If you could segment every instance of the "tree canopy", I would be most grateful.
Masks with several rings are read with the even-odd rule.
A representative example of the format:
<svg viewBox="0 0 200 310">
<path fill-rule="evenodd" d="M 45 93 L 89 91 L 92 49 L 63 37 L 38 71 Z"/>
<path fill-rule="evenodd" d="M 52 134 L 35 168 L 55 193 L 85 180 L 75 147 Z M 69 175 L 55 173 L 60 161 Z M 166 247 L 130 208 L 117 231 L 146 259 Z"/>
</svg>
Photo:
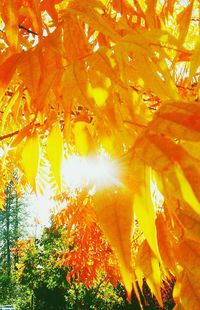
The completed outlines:
<svg viewBox="0 0 200 310">
<path fill-rule="evenodd" d="M 87 223 L 93 218 L 100 228 L 116 256 L 123 281 L 130 296 L 133 285 L 137 293 L 135 281 L 141 286 L 144 277 L 158 300 L 162 303 L 160 295 L 161 277 L 170 273 L 176 277 L 174 296 L 177 306 L 183 309 L 200 309 L 199 267 L 200 245 L 200 122 L 199 96 L 200 84 L 199 77 L 200 55 L 199 16 L 199 1 L 151 0 L 42 0 L 3 0 L 0 4 L 0 43 L 1 47 L 0 64 L 0 164 L 1 177 L 0 198 L 4 205 L 4 190 L 12 177 L 14 170 L 18 167 L 19 179 L 15 183 L 18 194 L 29 184 L 34 191 L 42 191 L 46 182 L 50 183 L 58 198 L 67 196 L 63 181 L 64 177 L 62 170 L 64 159 L 73 154 L 89 158 L 96 156 L 103 150 L 111 160 L 117 163 L 119 170 L 118 180 L 97 189 L 91 196 L 86 187 L 82 206 L 86 208 L 87 217 L 78 212 Z M 131 251 L 135 233 L 139 228 L 142 232 L 143 238 L 136 251 Z M 70 223 L 73 231 L 73 219 L 77 219 L 75 214 Z M 59 219 L 64 222 L 65 212 Z"/>
</svg>

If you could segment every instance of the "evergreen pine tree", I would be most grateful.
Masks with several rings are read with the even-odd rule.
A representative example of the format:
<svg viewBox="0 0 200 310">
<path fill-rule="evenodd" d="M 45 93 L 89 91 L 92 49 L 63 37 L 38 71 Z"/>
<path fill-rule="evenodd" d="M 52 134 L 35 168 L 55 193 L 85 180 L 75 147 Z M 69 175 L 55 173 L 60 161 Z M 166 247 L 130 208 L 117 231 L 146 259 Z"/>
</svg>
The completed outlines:
<svg viewBox="0 0 200 310">
<path fill-rule="evenodd" d="M 25 224 L 26 212 L 24 203 L 23 198 L 19 198 L 17 193 L 15 189 L 14 181 L 12 179 L 5 190 L 6 197 L 5 202 L 2 210 L 0 210 L 0 303 L 9 302 L 12 298 L 13 292 L 15 289 L 15 284 L 12 276 L 12 272 L 15 268 L 15 266 L 18 260 L 17 254 L 14 254 L 13 249 L 17 241 L 24 237 L 25 229 Z"/>
</svg>

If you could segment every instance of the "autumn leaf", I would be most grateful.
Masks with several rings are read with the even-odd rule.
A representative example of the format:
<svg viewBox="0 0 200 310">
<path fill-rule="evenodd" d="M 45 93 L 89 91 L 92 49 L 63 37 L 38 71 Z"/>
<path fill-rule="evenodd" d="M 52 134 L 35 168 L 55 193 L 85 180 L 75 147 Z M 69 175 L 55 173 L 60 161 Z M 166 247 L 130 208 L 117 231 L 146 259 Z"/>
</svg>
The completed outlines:
<svg viewBox="0 0 200 310">
<path fill-rule="evenodd" d="M 158 131 L 172 138 L 178 139 L 195 141 L 199 141 L 200 137 L 200 125 L 199 127 L 200 114 L 198 105 L 196 102 L 188 103 L 190 102 L 167 101 L 159 110 L 155 117 L 150 125 L 150 129 L 155 131 L 160 130 Z"/>
<path fill-rule="evenodd" d="M 198 310 L 200 305 L 200 297 L 199 299 L 200 294 L 199 277 L 197 277 L 193 274 L 184 270 L 179 276 L 175 285 L 174 291 L 174 295 L 173 293 L 174 298 L 177 303 L 177 307 L 174 308 L 181 309 L 187 310 L 185 309 L 191 309 Z"/>
<path fill-rule="evenodd" d="M 22 56 L 23 55 L 17 54 L 15 54 L 5 60 L 4 62 L 0 64 L 0 98 L 1 100 L 15 72 L 17 64 Z M 1 107 L 1 102 L 0 105 Z"/>
<path fill-rule="evenodd" d="M 191 17 L 193 6 L 194 1 L 192 0 L 186 8 L 178 15 L 177 20 L 177 21 L 179 25 L 179 38 L 178 38 L 180 43 L 183 43 L 188 32 L 190 22 L 191 18 Z"/>
<path fill-rule="evenodd" d="M 199 55 L 200 51 L 200 39 L 198 36 L 196 43 L 191 59 L 190 72 L 190 77 L 188 78 L 192 79 L 192 78 L 195 74 L 200 65 Z"/>
<path fill-rule="evenodd" d="M 162 259 L 168 271 L 169 270 L 173 275 L 175 272 L 176 256 L 174 251 L 173 249 L 173 245 L 174 241 L 171 235 L 171 231 L 169 230 L 167 221 L 164 219 L 164 215 L 162 214 L 158 214 L 157 217 L 156 221 L 157 235 L 159 249 L 161 256 Z"/>
<path fill-rule="evenodd" d="M 162 307 L 162 300 L 160 291 L 161 281 L 161 274 L 160 265 L 158 260 L 152 251 L 148 244 L 146 240 L 145 240 L 140 247 L 136 258 L 136 275 L 141 288 L 142 288 L 143 279 L 145 278 L 149 287 L 156 297 Z"/>
<path fill-rule="evenodd" d="M 138 222 L 152 250 L 159 260 L 160 257 L 159 251 L 158 249 L 156 227 L 155 223 L 156 217 L 156 212 L 152 201 L 150 185 L 151 179 L 151 168 L 146 166 L 139 162 L 137 162 L 137 173 L 136 178 L 138 178 L 139 186 L 138 184 L 138 189 L 135 190 L 134 197 L 134 211 L 137 217 Z M 134 192 L 134 187 L 133 190 Z"/>
<path fill-rule="evenodd" d="M 55 123 L 48 136 L 47 145 L 47 154 L 53 174 L 58 186 L 59 186 L 59 190 L 61 187 L 61 169 L 63 153 L 63 140 L 62 133 L 61 131 L 58 123 Z"/>
<path fill-rule="evenodd" d="M 190 239 L 198 241 L 200 240 L 200 218 L 198 214 L 190 207 L 190 205 L 185 204 L 180 208 L 178 208 L 176 213 L 178 218 L 181 223 L 183 228 L 184 228 L 184 233 L 187 239 Z"/>
<path fill-rule="evenodd" d="M 8 42 L 15 51 L 17 51 L 18 47 L 18 19 L 19 11 L 17 5 L 13 1 L 9 0 L 8 1 L 6 7 L 3 13 L 3 17 L 7 26 L 6 27 L 6 35 Z"/>
<path fill-rule="evenodd" d="M 131 193 L 125 189 L 115 187 L 117 188 L 110 188 L 96 193 L 94 197 L 95 209 L 97 216 L 97 220 L 106 237 L 110 243 L 113 248 L 119 262 L 119 266 L 122 276 L 123 281 L 129 296 L 132 290 L 132 284 L 134 280 L 131 265 L 131 254 L 130 250 L 131 238 L 133 227 L 133 203 Z"/>
<path fill-rule="evenodd" d="M 36 176 L 38 171 L 39 159 L 39 154 L 40 156 L 39 149 L 39 139 L 37 134 L 36 133 L 32 134 L 34 135 L 28 136 L 23 148 L 22 153 L 22 163 L 24 168 L 25 174 L 32 187 L 35 192 L 36 189 Z"/>
<path fill-rule="evenodd" d="M 177 251 L 177 255 L 179 262 L 183 268 L 189 272 L 194 273 L 199 279 L 200 277 L 200 272 L 198 267 L 198 263 L 200 255 L 200 243 L 194 240 L 190 239 L 183 239 L 185 240 L 181 240 L 177 246 L 176 251 Z"/>
<path fill-rule="evenodd" d="M 82 156 L 87 156 L 89 151 L 90 137 L 90 135 L 87 127 L 87 123 L 81 121 L 74 123 L 74 136 L 76 149 L 78 153 Z"/>
</svg>

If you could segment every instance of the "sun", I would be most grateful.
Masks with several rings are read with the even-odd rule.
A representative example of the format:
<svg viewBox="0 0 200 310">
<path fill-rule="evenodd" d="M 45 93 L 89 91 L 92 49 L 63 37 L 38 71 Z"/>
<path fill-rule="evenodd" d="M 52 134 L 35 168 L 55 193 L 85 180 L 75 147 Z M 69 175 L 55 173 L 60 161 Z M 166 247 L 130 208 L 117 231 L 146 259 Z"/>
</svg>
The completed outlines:
<svg viewBox="0 0 200 310">
<path fill-rule="evenodd" d="M 106 187 L 110 185 L 115 185 L 119 184 L 119 167 L 116 161 L 112 160 L 109 155 L 109 154 L 102 150 L 101 150 L 98 155 L 94 156 L 82 157 L 78 155 L 71 155 L 66 158 L 63 162 L 62 168 L 63 184 L 68 190 L 75 190 L 85 188 L 92 188 L 96 190 Z"/>
</svg>

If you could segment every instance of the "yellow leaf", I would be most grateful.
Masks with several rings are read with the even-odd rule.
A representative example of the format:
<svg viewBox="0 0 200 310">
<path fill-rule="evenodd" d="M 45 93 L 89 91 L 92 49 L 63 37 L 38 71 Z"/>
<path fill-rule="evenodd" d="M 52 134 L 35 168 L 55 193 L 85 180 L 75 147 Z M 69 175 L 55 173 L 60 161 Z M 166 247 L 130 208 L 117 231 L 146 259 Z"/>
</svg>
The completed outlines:
<svg viewBox="0 0 200 310">
<path fill-rule="evenodd" d="M 13 106 L 19 98 L 19 94 L 20 95 L 18 91 L 16 91 L 13 95 L 4 111 L 2 121 L 2 132 L 3 132 L 6 122 L 7 119 L 9 114 L 10 114 L 11 110 Z"/>
<path fill-rule="evenodd" d="M 19 13 L 17 8 L 16 3 L 11 0 L 8 0 L 6 5 L 7 13 L 6 11 L 7 19 L 8 19 L 7 22 L 5 30 L 6 30 L 6 36 L 10 45 L 16 50 L 17 50 L 18 44 L 18 15 Z"/>
<path fill-rule="evenodd" d="M 81 156 L 86 156 L 88 155 L 89 147 L 89 139 L 90 137 L 89 132 L 87 128 L 87 124 L 85 122 L 79 121 L 74 124 L 74 136 L 76 149 Z"/>
<path fill-rule="evenodd" d="M 179 184 L 181 189 L 182 195 L 184 199 L 194 210 L 196 212 L 199 214 L 200 214 L 200 203 L 194 192 L 192 187 L 191 186 L 191 185 L 186 178 L 182 170 L 181 170 L 179 166 L 175 167 L 176 175 L 179 181 Z"/>
<path fill-rule="evenodd" d="M 158 248 L 157 239 L 157 235 L 155 221 L 156 217 L 154 207 L 151 196 L 150 182 L 151 180 L 151 168 L 146 166 L 141 163 L 138 162 L 138 179 L 140 183 L 139 187 L 136 191 L 134 195 L 134 211 L 137 217 L 140 226 L 143 231 L 146 238 L 152 250 L 157 257 L 160 260 L 160 256 Z"/>
<path fill-rule="evenodd" d="M 94 88 L 90 85 L 92 84 L 88 84 L 88 95 L 92 98 L 93 98 L 95 102 L 98 107 L 102 107 L 106 105 L 106 101 L 108 97 L 108 92 L 107 90 L 100 87 L 94 87 Z"/>
<path fill-rule="evenodd" d="M 190 74 L 189 79 L 191 80 L 192 78 L 195 74 L 197 70 L 200 66 L 200 56 L 199 58 L 200 52 L 200 37 L 198 37 L 197 40 L 196 45 L 191 58 L 190 69 Z"/>
<path fill-rule="evenodd" d="M 190 23 L 191 17 L 193 6 L 194 0 L 190 1 L 188 6 L 178 15 L 177 20 L 177 21 L 179 25 L 179 37 L 178 37 L 180 44 L 183 44 L 187 35 Z"/>
<path fill-rule="evenodd" d="M 35 179 L 38 171 L 39 159 L 39 141 L 38 137 L 36 133 L 35 132 L 32 136 L 28 137 L 25 143 L 24 147 L 22 151 L 22 163 L 24 168 L 25 174 L 30 184 L 32 185 L 34 191 L 35 189 L 36 191 L 36 183 Z"/>
<path fill-rule="evenodd" d="M 106 237 L 110 243 L 117 257 L 119 262 L 119 266 L 124 284 L 127 290 L 128 294 L 130 294 L 132 290 L 132 284 L 134 280 L 133 274 L 131 268 L 131 238 L 133 227 L 133 207 L 132 198 L 130 194 L 127 190 L 120 188 L 109 188 L 99 192 L 95 194 L 94 198 L 95 208 L 97 216 L 97 220 Z"/>
<path fill-rule="evenodd" d="M 61 169 L 63 153 L 63 137 L 58 123 L 54 124 L 49 134 L 47 142 L 47 154 L 51 167 L 54 177 L 59 187 L 60 190 L 61 186 Z"/>
<path fill-rule="evenodd" d="M 162 175 L 168 174 L 168 179 L 171 183 L 174 188 L 174 194 L 176 197 L 176 192 L 178 189 L 174 179 L 174 176 L 171 171 L 175 172 L 177 170 L 171 170 L 175 167 L 179 166 L 183 172 L 182 174 L 179 168 L 176 174 L 179 181 L 184 183 L 179 185 L 182 186 L 182 195 L 190 205 L 191 203 L 184 192 L 183 184 L 186 187 L 187 192 L 191 197 L 194 204 L 193 208 L 199 213 L 199 208 L 198 204 L 200 201 L 200 194 L 199 190 L 200 182 L 200 161 L 188 153 L 178 144 L 164 136 L 152 133 L 146 133 L 142 139 L 137 141 L 134 151 L 146 163 L 151 166 L 156 170 L 164 174 Z M 179 194 L 179 199 L 181 199 Z"/>
<path fill-rule="evenodd" d="M 149 246 L 149 245 L 145 239 L 140 247 L 136 257 L 136 275 L 138 279 L 140 286 L 142 286 L 143 279 L 145 276 L 146 281 L 152 292 L 156 297 L 160 304 L 161 306 L 162 304 L 162 300 L 160 291 L 161 281 L 161 275 L 159 262 Z"/>
</svg>

